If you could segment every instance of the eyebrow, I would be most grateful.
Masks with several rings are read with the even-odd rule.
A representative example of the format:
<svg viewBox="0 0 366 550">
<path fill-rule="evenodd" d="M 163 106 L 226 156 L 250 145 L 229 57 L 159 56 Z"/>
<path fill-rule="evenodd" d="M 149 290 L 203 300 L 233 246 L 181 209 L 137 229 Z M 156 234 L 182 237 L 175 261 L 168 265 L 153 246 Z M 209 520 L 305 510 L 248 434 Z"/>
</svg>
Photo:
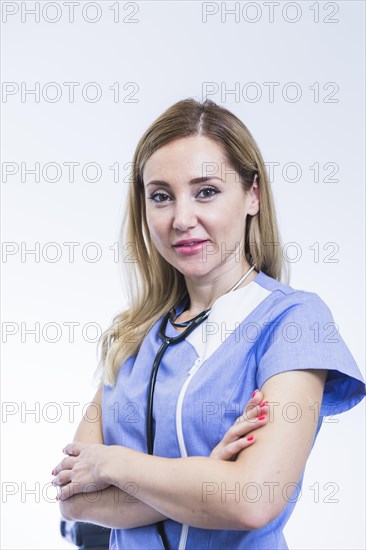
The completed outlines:
<svg viewBox="0 0 366 550">
<path fill-rule="evenodd" d="M 191 185 L 200 183 L 214 179 L 215 179 L 219 180 L 223 182 L 221 178 L 213 176 L 209 176 L 205 177 L 201 177 L 190 180 L 189 184 Z M 153 180 L 146 184 L 146 188 L 150 185 L 154 184 L 167 187 L 171 187 L 169 183 L 163 180 Z"/>
</svg>

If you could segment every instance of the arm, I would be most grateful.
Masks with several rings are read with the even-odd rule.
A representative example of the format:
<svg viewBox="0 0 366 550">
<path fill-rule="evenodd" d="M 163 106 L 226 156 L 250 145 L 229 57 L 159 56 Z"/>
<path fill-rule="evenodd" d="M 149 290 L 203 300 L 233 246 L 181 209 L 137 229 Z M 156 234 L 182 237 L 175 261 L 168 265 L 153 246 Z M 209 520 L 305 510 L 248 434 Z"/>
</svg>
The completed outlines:
<svg viewBox="0 0 366 550">
<path fill-rule="evenodd" d="M 114 527 L 118 525 L 127 528 L 145 525 L 166 519 L 164 515 L 117 487 L 108 487 L 102 491 L 89 493 L 85 495 L 80 493 L 60 502 L 61 515 L 68 520 L 78 520 L 98 524 L 107 527 Z M 95 410 L 89 410 L 97 404 L 100 412 L 102 405 L 102 386 L 100 385 L 93 399 L 93 404 L 89 406 L 77 429 L 73 441 L 88 444 L 104 444 L 102 429 L 101 413 L 98 417 L 98 422 L 87 422 L 88 412 L 92 418 Z"/>
<path fill-rule="evenodd" d="M 101 465 L 101 479 L 117 486 L 133 481 L 138 488 L 138 496 L 140 500 L 176 521 L 196 527 L 211 529 L 258 529 L 279 515 L 287 503 L 282 494 L 282 490 L 286 484 L 294 484 L 298 481 L 305 466 L 315 434 L 318 418 L 313 405 L 322 401 L 326 370 L 306 371 L 299 370 L 282 373 L 271 377 L 263 386 L 262 390 L 270 403 L 279 403 L 277 410 L 281 411 L 290 403 L 296 403 L 301 416 L 297 422 L 292 422 L 283 414 L 274 414 L 264 428 L 258 432 L 256 445 L 241 452 L 234 463 L 203 457 L 191 457 L 174 459 L 151 456 L 123 447 L 111 446 Z M 255 502 L 241 496 L 248 483 L 259 487 L 260 498 Z M 228 492 L 237 487 L 241 495 L 239 499 Z M 288 499 L 292 496 L 289 490 L 285 495 Z M 269 491 L 269 483 L 273 489 L 273 496 Z M 71 443 L 69 452 L 73 452 Z"/>
<path fill-rule="evenodd" d="M 109 485 L 106 489 L 98 492 L 73 494 L 73 496 L 60 501 L 61 512 L 65 519 L 82 521 L 99 524 L 106 527 L 119 528 L 131 528 L 151 524 L 165 519 L 169 517 L 128 493 L 113 485 Z M 254 444 L 255 438 L 248 440 L 246 436 L 267 423 L 267 417 L 257 420 L 257 416 L 261 416 L 268 411 L 268 405 L 261 408 L 257 406 L 263 401 L 263 393 L 258 391 L 254 397 L 248 402 L 243 415 L 237 419 L 217 446 L 212 450 L 210 458 L 219 461 L 232 460 L 240 452 Z M 83 418 L 74 437 L 74 442 L 89 444 L 104 444 L 101 425 L 100 423 L 91 424 Z M 69 481 L 61 478 L 71 471 L 73 458 L 68 457 L 63 460 L 61 464 L 54 469 L 60 485 Z M 93 402 L 101 405 L 101 386 L 95 396 Z M 133 494 L 137 486 L 130 484 L 130 490 Z M 88 417 L 88 409 L 85 416 Z M 124 446 L 119 449 L 126 449 Z"/>
</svg>

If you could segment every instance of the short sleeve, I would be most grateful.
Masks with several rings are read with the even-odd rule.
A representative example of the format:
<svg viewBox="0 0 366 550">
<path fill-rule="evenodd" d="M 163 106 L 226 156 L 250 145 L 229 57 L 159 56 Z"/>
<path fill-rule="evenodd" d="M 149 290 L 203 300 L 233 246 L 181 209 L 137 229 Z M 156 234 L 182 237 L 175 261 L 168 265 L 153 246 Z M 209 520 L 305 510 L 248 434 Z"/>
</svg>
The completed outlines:
<svg viewBox="0 0 366 550">
<path fill-rule="evenodd" d="M 341 336 L 329 308 L 317 294 L 303 291 L 299 291 L 283 297 L 276 303 L 271 314 L 271 321 L 267 323 L 256 349 L 257 371 L 257 387 L 261 388 L 266 381 L 271 377 L 282 372 L 309 369 L 328 369 L 320 413 L 320 417 L 337 414 L 347 411 L 359 403 L 365 397 L 365 383 L 362 375 L 352 355 Z"/>
</svg>

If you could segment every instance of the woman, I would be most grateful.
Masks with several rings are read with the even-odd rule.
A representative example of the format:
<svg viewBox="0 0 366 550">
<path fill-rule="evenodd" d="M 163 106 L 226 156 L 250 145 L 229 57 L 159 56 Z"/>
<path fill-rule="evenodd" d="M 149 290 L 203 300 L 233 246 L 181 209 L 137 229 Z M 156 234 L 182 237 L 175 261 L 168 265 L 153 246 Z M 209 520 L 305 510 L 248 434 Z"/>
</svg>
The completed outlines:
<svg viewBox="0 0 366 550">
<path fill-rule="evenodd" d="M 61 512 L 67 517 L 113 527 L 109 548 L 236 548 L 287 548 L 282 531 L 294 507 L 302 482 L 305 465 L 322 423 L 323 416 L 341 413 L 356 405 L 365 396 L 365 385 L 354 359 L 336 329 L 329 308 L 316 294 L 294 289 L 280 282 L 282 271 L 279 237 L 271 193 L 262 157 L 249 131 L 234 114 L 208 100 L 202 103 L 189 99 L 174 104 L 149 127 L 136 148 L 122 242 L 130 247 L 126 265 L 129 269 L 130 308 L 115 318 L 113 327 L 103 336 L 101 362 L 104 376 L 94 400 L 102 406 L 102 422 L 93 429 L 83 420 L 72 443 L 63 450 L 68 456 L 54 469 L 54 484 L 60 487 Z M 185 338 L 162 349 L 163 336 L 177 338 L 186 329 L 191 331 Z M 152 397 L 152 370 L 156 372 L 156 386 Z"/>
</svg>

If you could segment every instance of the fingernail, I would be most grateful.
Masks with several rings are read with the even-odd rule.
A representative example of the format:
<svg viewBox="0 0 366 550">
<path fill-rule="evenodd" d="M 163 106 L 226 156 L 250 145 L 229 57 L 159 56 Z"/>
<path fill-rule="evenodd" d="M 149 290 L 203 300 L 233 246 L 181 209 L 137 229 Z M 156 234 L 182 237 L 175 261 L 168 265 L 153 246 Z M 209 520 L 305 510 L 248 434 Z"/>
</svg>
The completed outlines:
<svg viewBox="0 0 366 550">
<path fill-rule="evenodd" d="M 268 404 L 268 401 L 263 401 L 260 405 L 260 407 L 262 407 Z"/>
<path fill-rule="evenodd" d="M 254 397 L 258 391 L 258 389 L 257 389 L 253 392 L 252 397 L 253 399 Z"/>
<path fill-rule="evenodd" d="M 258 420 L 264 420 L 266 417 L 266 415 L 262 415 L 258 417 Z"/>
<path fill-rule="evenodd" d="M 254 438 L 254 436 L 252 435 L 250 436 L 248 436 L 247 439 L 248 441 L 252 441 Z"/>
<path fill-rule="evenodd" d="M 52 475 L 54 475 L 54 470 L 52 470 Z"/>
</svg>

